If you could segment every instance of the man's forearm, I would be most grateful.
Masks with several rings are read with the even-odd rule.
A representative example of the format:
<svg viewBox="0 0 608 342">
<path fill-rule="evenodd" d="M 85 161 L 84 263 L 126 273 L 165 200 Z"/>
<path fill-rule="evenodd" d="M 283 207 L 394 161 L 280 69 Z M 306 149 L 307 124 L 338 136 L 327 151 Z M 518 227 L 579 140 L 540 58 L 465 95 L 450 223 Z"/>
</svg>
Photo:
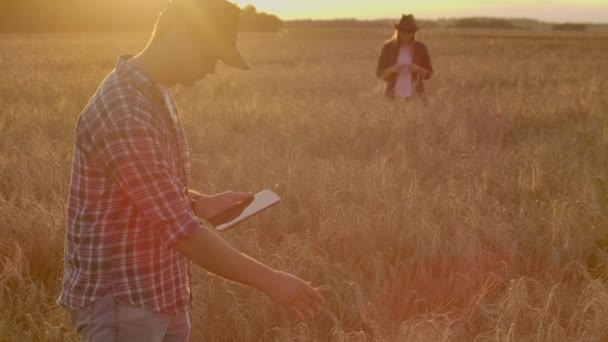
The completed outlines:
<svg viewBox="0 0 608 342">
<path fill-rule="evenodd" d="M 265 291 L 275 272 L 273 269 L 242 253 L 233 248 L 224 240 L 215 233 L 204 227 L 176 243 L 173 248 L 187 257 L 199 266 L 210 272 L 227 279 Z"/>
</svg>

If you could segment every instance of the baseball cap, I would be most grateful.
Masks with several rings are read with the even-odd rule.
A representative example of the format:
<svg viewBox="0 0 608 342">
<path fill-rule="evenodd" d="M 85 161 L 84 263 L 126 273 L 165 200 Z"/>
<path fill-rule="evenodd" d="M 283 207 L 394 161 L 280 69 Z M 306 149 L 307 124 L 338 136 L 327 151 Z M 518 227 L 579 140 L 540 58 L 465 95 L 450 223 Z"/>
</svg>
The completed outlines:
<svg viewBox="0 0 608 342">
<path fill-rule="evenodd" d="M 235 5 L 224 0 L 172 0 L 167 7 L 167 11 L 176 11 L 179 16 L 186 24 L 192 33 L 206 43 L 218 53 L 220 61 L 229 66 L 243 70 L 250 70 L 249 66 L 236 47 L 237 37 L 241 10 Z"/>
</svg>

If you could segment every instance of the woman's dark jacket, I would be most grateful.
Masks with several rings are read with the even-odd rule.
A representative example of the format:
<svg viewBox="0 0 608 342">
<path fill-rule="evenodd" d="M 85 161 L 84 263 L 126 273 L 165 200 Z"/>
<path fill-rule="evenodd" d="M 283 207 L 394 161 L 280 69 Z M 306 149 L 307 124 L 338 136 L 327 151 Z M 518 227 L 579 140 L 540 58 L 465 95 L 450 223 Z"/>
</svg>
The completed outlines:
<svg viewBox="0 0 608 342">
<path fill-rule="evenodd" d="M 422 81 L 423 80 L 429 79 L 433 72 L 433 69 L 428 51 L 426 47 L 422 42 L 414 41 L 412 48 L 412 62 L 430 71 L 429 76 L 424 78 L 414 72 L 412 79 L 416 94 L 420 95 L 424 93 L 424 87 Z M 384 71 L 397 63 L 400 47 L 397 40 L 390 40 L 384 44 L 378 62 L 376 71 L 377 77 L 381 78 Z M 390 98 L 394 98 L 395 94 L 395 87 L 398 74 L 393 74 L 388 78 L 386 88 L 385 95 Z"/>
</svg>

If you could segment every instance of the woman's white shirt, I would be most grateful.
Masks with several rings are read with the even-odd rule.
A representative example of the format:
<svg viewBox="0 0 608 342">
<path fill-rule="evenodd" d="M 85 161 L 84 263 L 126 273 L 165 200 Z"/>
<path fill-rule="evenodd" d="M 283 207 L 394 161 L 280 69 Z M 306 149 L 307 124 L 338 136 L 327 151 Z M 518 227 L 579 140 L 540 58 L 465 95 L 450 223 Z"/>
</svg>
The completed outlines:
<svg viewBox="0 0 608 342">
<path fill-rule="evenodd" d="M 395 87 L 395 96 L 398 97 L 407 98 L 412 97 L 413 91 L 413 87 L 412 76 L 407 67 L 398 74 Z M 411 49 L 408 47 L 400 47 L 399 54 L 397 62 L 398 65 L 408 65 L 412 64 L 412 58 Z"/>
</svg>

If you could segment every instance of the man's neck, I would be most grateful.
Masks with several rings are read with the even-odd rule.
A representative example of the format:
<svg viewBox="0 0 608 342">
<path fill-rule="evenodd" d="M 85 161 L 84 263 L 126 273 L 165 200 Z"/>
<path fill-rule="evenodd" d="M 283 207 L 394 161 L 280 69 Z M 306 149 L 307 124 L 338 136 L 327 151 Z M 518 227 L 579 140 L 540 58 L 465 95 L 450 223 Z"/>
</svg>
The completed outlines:
<svg viewBox="0 0 608 342">
<path fill-rule="evenodd" d="M 166 69 L 167 63 L 163 61 L 162 56 L 154 46 L 149 45 L 140 53 L 129 60 L 128 62 L 143 72 L 156 83 L 168 88 L 173 86 L 177 83 L 167 74 Z"/>
</svg>

